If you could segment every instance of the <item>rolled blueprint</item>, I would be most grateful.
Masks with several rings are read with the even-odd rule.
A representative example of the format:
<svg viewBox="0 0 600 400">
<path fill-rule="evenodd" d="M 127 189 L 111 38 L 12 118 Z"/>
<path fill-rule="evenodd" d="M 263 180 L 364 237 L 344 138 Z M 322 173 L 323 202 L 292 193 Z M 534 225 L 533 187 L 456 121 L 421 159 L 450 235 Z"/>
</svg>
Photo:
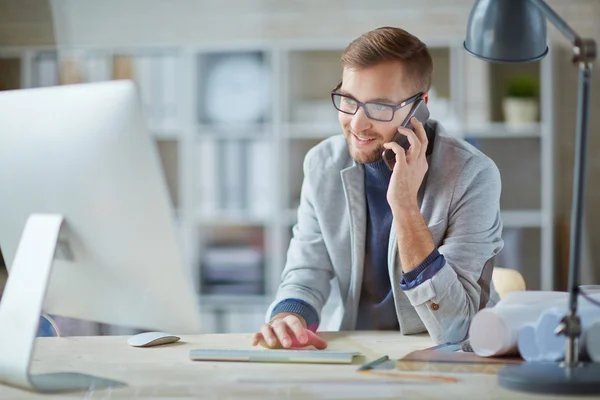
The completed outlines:
<svg viewBox="0 0 600 400">
<path fill-rule="evenodd" d="M 597 321 L 590 326 L 586 331 L 583 336 L 584 342 L 584 348 L 587 354 L 592 361 L 597 363 L 600 362 L 600 321 Z"/>
<path fill-rule="evenodd" d="M 524 306 L 539 303 L 557 301 L 568 300 L 569 296 L 568 292 L 556 291 L 530 291 L 516 291 L 508 293 L 496 306 L 517 305 Z"/>
<path fill-rule="evenodd" d="M 538 347 L 535 338 L 535 325 L 527 324 L 520 329 L 518 333 L 518 350 L 521 355 L 525 360 L 530 361 L 535 361 L 539 359 L 540 355 Z"/>
<path fill-rule="evenodd" d="M 565 346 L 566 340 L 564 335 L 556 335 L 555 332 L 560 323 L 569 310 L 565 307 L 553 307 L 544 311 L 536 323 L 530 327 L 534 330 L 532 336 L 528 326 L 521 328 L 518 337 L 518 348 L 521 355 L 526 361 L 547 361 L 554 362 L 563 360 L 565 356 Z M 580 301 L 580 306 L 577 311 L 581 321 L 582 335 L 578 343 L 578 351 L 581 357 L 585 357 L 585 333 L 593 323 L 600 320 L 600 308 L 590 304 L 586 301 Z"/>
<path fill-rule="evenodd" d="M 469 331 L 471 347 L 476 354 L 483 356 L 519 355 L 518 339 L 520 329 L 527 325 L 536 327 L 542 315 L 549 309 L 556 308 L 564 310 L 560 319 L 556 322 L 558 311 L 555 316 L 550 312 L 548 319 L 544 323 L 545 328 L 540 328 L 546 333 L 553 333 L 561 319 L 566 313 L 569 293 L 565 292 L 544 291 L 532 292 L 523 291 L 511 293 L 494 307 L 481 310 L 473 318 Z M 533 356 L 537 353 L 542 354 L 547 342 L 551 342 L 551 346 L 556 346 L 555 342 L 549 339 L 543 339 L 543 349 L 538 345 L 537 349 L 533 348 L 529 353 Z M 580 297 L 579 302 L 583 311 L 589 309 L 592 313 L 591 304 L 584 299 Z M 532 339 L 530 331 L 523 334 L 523 339 L 526 343 L 532 340 L 538 344 L 536 333 Z M 596 293 L 589 296 L 600 301 L 600 294 Z M 551 350 L 555 351 L 557 347 L 551 347 Z"/>
<path fill-rule="evenodd" d="M 469 329 L 470 343 L 475 353 L 481 356 L 494 356 L 518 354 L 518 332 L 525 325 L 533 325 L 544 311 L 551 305 L 567 307 L 568 293 L 551 291 L 522 291 L 510 293 L 494 307 L 482 309 L 476 314 L 472 321 Z"/>
</svg>

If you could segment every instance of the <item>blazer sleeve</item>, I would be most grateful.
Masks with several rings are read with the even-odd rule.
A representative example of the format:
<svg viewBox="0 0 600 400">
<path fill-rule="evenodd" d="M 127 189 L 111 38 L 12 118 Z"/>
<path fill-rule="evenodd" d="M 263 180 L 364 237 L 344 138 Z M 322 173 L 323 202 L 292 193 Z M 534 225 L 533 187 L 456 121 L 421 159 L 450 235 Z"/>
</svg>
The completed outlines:
<svg viewBox="0 0 600 400">
<path fill-rule="evenodd" d="M 490 296 L 491 276 L 495 257 L 503 247 L 500 207 L 501 180 L 499 171 L 493 161 L 488 158 L 472 157 L 464 166 L 455 185 L 450 206 L 446 235 L 438 250 L 445 260 L 443 267 L 429 279 L 405 292 L 434 341 L 438 343 L 459 342 L 467 337 L 470 321 L 481 308 L 485 307 Z"/>
<path fill-rule="evenodd" d="M 334 275 L 333 267 L 321 231 L 320 222 L 315 211 L 314 203 L 315 199 L 315 184 L 321 171 L 313 151 L 311 149 L 306 155 L 303 166 L 304 178 L 302 185 L 300 202 L 297 212 L 297 222 L 293 228 L 293 233 L 287 253 L 286 263 L 282 275 L 282 279 L 274 301 L 267 310 L 266 319 L 270 320 L 273 311 L 279 303 L 289 299 L 301 300 L 317 312 L 319 319 L 323 307 L 329 296 L 331 287 L 330 282 Z"/>
</svg>

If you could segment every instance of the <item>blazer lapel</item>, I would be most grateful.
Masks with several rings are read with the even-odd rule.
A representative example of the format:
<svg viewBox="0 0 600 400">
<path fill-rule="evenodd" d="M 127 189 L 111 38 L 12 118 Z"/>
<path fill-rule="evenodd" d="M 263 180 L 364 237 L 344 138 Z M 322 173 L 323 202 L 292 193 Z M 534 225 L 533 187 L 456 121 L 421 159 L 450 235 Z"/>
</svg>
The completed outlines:
<svg viewBox="0 0 600 400">
<path fill-rule="evenodd" d="M 350 318 L 350 326 L 353 330 L 355 326 L 362 284 L 365 252 L 367 219 L 366 210 L 366 198 L 364 184 L 364 171 L 363 167 L 356 164 L 341 171 L 341 177 L 345 195 L 348 206 L 348 217 L 350 221 L 351 266 L 349 291 L 346 303 L 346 310 L 352 311 Z"/>
</svg>

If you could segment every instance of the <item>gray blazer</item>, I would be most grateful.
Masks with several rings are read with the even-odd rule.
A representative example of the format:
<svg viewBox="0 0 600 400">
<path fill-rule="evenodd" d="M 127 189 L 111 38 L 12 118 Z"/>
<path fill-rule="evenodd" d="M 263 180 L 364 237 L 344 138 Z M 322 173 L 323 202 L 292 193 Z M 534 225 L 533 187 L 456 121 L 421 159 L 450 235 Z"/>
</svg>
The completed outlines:
<svg viewBox="0 0 600 400">
<path fill-rule="evenodd" d="M 498 300 L 490 282 L 494 259 L 503 246 L 499 201 L 501 189 L 500 173 L 493 161 L 467 142 L 446 135 L 440 124 L 430 119 L 430 126 L 436 131 L 432 154 L 428 156 L 429 168 L 418 196 L 421 211 L 440 253 L 445 257 L 446 265 L 429 280 L 407 291 L 400 289 L 401 269 L 394 222 L 391 229 L 388 250 L 389 273 L 400 330 L 404 335 L 427 331 L 436 343 L 457 342 L 466 338 L 470 321 L 478 310 Z M 364 266 L 367 218 L 363 165 L 355 162 L 349 155 L 344 135 L 337 135 L 321 142 L 307 153 L 304 162 L 304 176 L 297 222 L 294 227 L 281 282 L 274 301 L 267 312 L 268 317 L 278 301 L 288 298 L 302 299 L 314 307 L 320 315 L 333 289 L 339 297 L 336 321 L 322 321 L 321 326 L 326 322 L 331 329 L 344 330 L 355 330 Z"/>
</svg>

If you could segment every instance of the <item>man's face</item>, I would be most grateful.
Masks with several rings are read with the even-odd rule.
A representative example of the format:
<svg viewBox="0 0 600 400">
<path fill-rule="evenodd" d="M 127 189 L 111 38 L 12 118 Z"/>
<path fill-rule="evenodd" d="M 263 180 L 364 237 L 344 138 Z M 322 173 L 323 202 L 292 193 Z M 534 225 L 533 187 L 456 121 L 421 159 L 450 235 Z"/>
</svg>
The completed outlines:
<svg viewBox="0 0 600 400">
<path fill-rule="evenodd" d="M 371 101 L 394 106 L 416 94 L 413 83 L 409 81 L 403 71 L 402 65 L 398 62 L 387 62 L 359 70 L 344 68 L 343 72 L 342 87 L 337 91 L 364 103 Z M 353 115 L 338 112 L 338 117 L 346 139 L 351 157 L 359 163 L 371 163 L 381 159 L 384 149 L 383 144 L 391 141 L 398 128 L 406 117 L 414 103 L 412 103 L 395 111 L 393 120 L 389 122 L 381 122 L 368 118 L 363 107 L 359 107 L 358 111 Z"/>
</svg>

